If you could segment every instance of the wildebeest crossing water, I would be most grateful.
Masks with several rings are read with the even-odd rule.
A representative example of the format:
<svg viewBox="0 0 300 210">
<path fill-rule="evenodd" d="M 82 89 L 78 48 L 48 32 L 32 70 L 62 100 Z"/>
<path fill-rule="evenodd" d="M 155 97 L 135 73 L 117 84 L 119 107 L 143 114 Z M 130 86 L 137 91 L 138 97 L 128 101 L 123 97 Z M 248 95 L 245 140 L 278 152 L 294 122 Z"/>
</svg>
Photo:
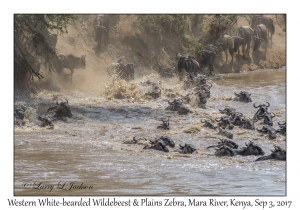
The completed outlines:
<svg viewBox="0 0 300 210">
<path fill-rule="evenodd" d="M 224 129 L 233 134 L 233 140 L 219 134 L 219 129 L 214 129 L 204 126 L 206 120 L 212 120 L 217 127 L 215 120 L 228 115 L 218 111 L 231 107 L 248 119 L 252 119 L 258 108 L 252 106 L 269 103 L 268 111 L 275 114 L 272 127 L 283 130 L 286 120 L 286 69 L 262 70 L 235 74 L 222 75 L 221 79 L 207 81 L 213 85 L 205 108 L 199 107 L 192 97 L 191 103 L 181 103 L 191 111 L 184 115 L 172 110 L 166 109 L 174 99 L 187 94 L 192 90 L 181 88 L 185 85 L 175 77 L 166 79 L 153 75 L 136 78 L 132 81 L 124 83 L 125 87 L 112 88 L 108 83 L 106 91 L 98 90 L 88 94 L 80 91 L 63 91 L 59 92 L 41 91 L 34 100 L 26 104 L 19 102 L 25 110 L 23 127 L 15 126 L 14 161 L 14 181 L 15 195 L 286 195 L 286 161 L 261 159 L 265 161 L 254 161 L 263 156 L 248 155 L 215 156 L 215 148 L 207 149 L 210 145 L 215 145 L 222 139 L 232 140 L 241 148 L 251 141 L 265 152 L 265 156 L 270 156 L 275 146 L 286 149 L 286 137 L 278 132 L 275 139 L 270 140 L 268 134 L 236 126 L 232 130 Z M 53 121 L 54 128 L 41 127 L 37 116 L 46 113 L 47 109 L 56 105 L 68 98 L 68 104 L 73 116 Z M 84 189 L 61 190 L 55 187 L 51 192 L 45 189 L 24 188 L 23 184 L 42 180 L 44 185 L 57 185 L 61 180 L 68 185 L 73 181 L 77 185 L 94 186 Z M 169 152 L 152 149 L 142 149 L 160 137 L 170 137 L 175 143 L 174 147 L 165 144 Z M 155 98 L 146 96 L 153 86 L 139 85 L 148 80 L 161 82 L 161 97 Z M 252 102 L 246 103 L 234 100 L 234 92 L 238 93 L 244 91 L 251 93 Z M 187 144 L 193 146 L 197 152 L 183 154 L 179 147 Z M 163 121 L 169 120 L 170 130 L 156 129 Z M 262 118 L 254 123 L 260 130 L 265 124 Z M 124 141 L 133 141 L 130 145 Z M 116 99 L 114 95 L 123 96 Z M 171 93 L 164 90 L 171 89 Z"/>
</svg>

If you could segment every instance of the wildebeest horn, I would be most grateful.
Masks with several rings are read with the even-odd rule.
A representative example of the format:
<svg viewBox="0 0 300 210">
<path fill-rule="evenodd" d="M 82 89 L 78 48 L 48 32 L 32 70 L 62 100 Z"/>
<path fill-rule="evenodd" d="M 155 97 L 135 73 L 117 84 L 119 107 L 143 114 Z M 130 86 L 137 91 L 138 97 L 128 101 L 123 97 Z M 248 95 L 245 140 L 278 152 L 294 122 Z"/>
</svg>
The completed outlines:
<svg viewBox="0 0 300 210">
<path fill-rule="evenodd" d="M 269 105 L 266 107 L 269 107 L 270 106 L 269 102 L 265 102 Z"/>
<path fill-rule="evenodd" d="M 241 95 L 234 92 L 235 94 L 235 95 L 239 96 Z"/>
<path fill-rule="evenodd" d="M 286 122 L 282 123 L 282 124 L 279 122 L 278 121 L 278 125 L 286 125 Z"/>
<path fill-rule="evenodd" d="M 56 102 L 57 105 L 60 105 L 58 103 L 58 99 Z"/>
<path fill-rule="evenodd" d="M 220 122 L 221 120 L 221 118 L 215 118 L 215 121 Z M 219 119 L 219 120 L 218 121 L 218 119 Z"/>
<path fill-rule="evenodd" d="M 209 85 L 210 83 L 210 88 L 213 86 L 210 82 Z"/>
<path fill-rule="evenodd" d="M 256 104 L 255 106 L 256 102 L 252 105 L 256 108 L 258 108 L 262 105 L 256 106 Z"/>
<path fill-rule="evenodd" d="M 203 123 L 207 122 L 204 120 L 203 122 L 202 118 L 200 121 Z"/>
<path fill-rule="evenodd" d="M 264 113 L 260 114 L 256 114 L 260 117 L 262 117 L 266 114 Z"/>
</svg>

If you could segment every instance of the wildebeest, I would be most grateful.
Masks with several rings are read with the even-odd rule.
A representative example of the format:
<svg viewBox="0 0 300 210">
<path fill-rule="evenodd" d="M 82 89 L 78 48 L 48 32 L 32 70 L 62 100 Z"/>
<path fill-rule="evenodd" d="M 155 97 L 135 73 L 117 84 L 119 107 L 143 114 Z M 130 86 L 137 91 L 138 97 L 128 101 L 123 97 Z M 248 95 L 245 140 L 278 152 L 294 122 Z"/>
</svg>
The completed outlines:
<svg viewBox="0 0 300 210">
<path fill-rule="evenodd" d="M 229 138 L 229 139 L 233 139 L 233 134 L 228 132 L 224 129 L 221 128 L 221 127 L 217 127 L 219 128 L 219 134 L 222 135 L 223 135 Z"/>
<path fill-rule="evenodd" d="M 206 83 L 206 77 L 202 75 L 196 74 L 198 75 L 193 75 L 187 72 L 188 74 L 187 80 L 184 81 L 185 89 L 190 88 L 197 86 L 205 85 Z"/>
<path fill-rule="evenodd" d="M 72 82 L 72 76 L 74 72 L 74 69 L 85 69 L 86 67 L 86 55 L 82 55 L 81 57 L 77 57 L 71 54 L 71 55 L 64 56 L 66 55 L 60 55 L 57 57 L 57 61 L 55 63 L 56 69 L 58 74 L 61 74 L 64 68 L 68 69 L 72 72 L 71 73 L 67 75 L 71 75 L 71 84 Z"/>
<path fill-rule="evenodd" d="M 215 121 L 219 123 L 219 125 L 218 123 L 219 127 L 224 127 L 224 129 L 228 129 L 231 130 L 235 127 L 234 126 L 231 121 L 229 117 L 225 116 L 227 117 L 215 118 Z"/>
<path fill-rule="evenodd" d="M 277 128 L 277 132 L 283 135 L 286 135 L 286 122 L 282 123 L 278 122 L 279 128 L 278 130 Z"/>
<path fill-rule="evenodd" d="M 270 155 L 261 157 L 255 160 L 256 161 L 261 161 L 273 159 L 278 160 L 286 161 L 286 150 L 282 149 L 281 147 L 277 146 L 274 145 L 274 149 L 276 150 L 271 150 L 272 153 Z"/>
<path fill-rule="evenodd" d="M 206 148 L 208 149 L 209 148 L 217 147 L 221 148 L 219 147 L 225 146 L 233 149 L 237 149 L 238 147 L 238 145 L 234 142 L 233 141 L 219 138 L 220 141 L 219 141 L 217 145 L 213 145 Z"/>
<path fill-rule="evenodd" d="M 183 154 L 191 154 L 196 151 L 196 148 L 191 144 L 186 144 L 183 146 L 179 144 L 179 148 Z"/>
<path fill-rule="evenodd" d="M 93 25 L 95 33 L 95 40 L 97 43 L 97 50 L 100 51 L 103 45 L 104 49 L 106 49 L 108 44 L 109 34 L 109 20 L 108 15 L 97 15 L 94 20 Z"/>
<path fill-rule="evenodd" d="M 206 96 L 206 98 L 210 98 L 210 89 L 212 88 L 212 84 L 210 82 L 209 84 L 211 85 L 206 84 L 200 85 L 197 86 L 200 88 L 205 92 Z"/>
<path fill-rule="evenodd" d="M 226 108 L 223 110 L 219 109 L 219 111 L 223 114 L 230 115 L 237 110 L 234 108 Z"/>
<path fill-rule="evenodd" d="M 165 140 L 160 139 L 156 139 L 153 141 L 150 140 L 151 146 L 148 145 L 143 148 L 144 149 L 154 149 L 166 152 L 169 152 L 169 150 L 166 145 L 164 141 Z"/>
<path fill-rule="evenodd" d="M 181 115 L 186 115 L 190 112 L 191 112 L 188 108 L 184 106 L 182 101 L 183 100 L 175 99 L 171 102 L 168 101 L 169 106 L 165 109 L 168 110 L 175 111 L 179 112 L 177 113 Z"/>
<path fill-rule="evenodd" d="M 137 66 L 132 63 L 129 63 L 125 65 L 122 62 L 122 61 L 124 57 L 125 56 L 120 57 L 116 63 L 112 63 L 107 69 L 109 76 L 111 76 L 114 74 L 115 74 L 122 79 L 129 81 L 134 79 L 134 68 Z"/>
<path fill-rule="evenodd" d="M 201 71 L 203 71 L 203 68 L 206 66 L 210 67 L 209 68 L 208 76 L 213 74 L 213 65 L 218 52 L 218 48 L 212 44 L 208 44 L 210 45 L 205 46 L 203 50 L 201 52 L 201 62 L 200 60 L 201 66 Z"/>
<path fill-rule="evenodd" d="M 20 126 L 26 125 L 25 124 L 24 120 L 23 122 L 25 115 L 25 107 L 21 105 L 20 107 L 16 106 L 14 108 L 14 124 Z"/>
<path fill-rule="evenodd" d="M 176 60 L 178 60 L 178 65 L 177 63 L 178 68 L 179 78 L 181 80 L 183 80 L 185 72 L 187 72 L 194 75 L 200 71 L 200 67 L 199 63 L 195 59 L 190 56 L 183 56 L 179 53 L 177 53 L 176 56 Z"/>
<path fill-rule="evenodd" d="M 242 128 L 253 130 L 255 130 L 255 125 L 253 120 L 248 119 L 247 118 L 245 122 L 243 122 Z"/>
<path fill-rule="evenodd" d="M 262 119 L 265 113 L 268 113 L 268 107 L 271 105 L 267 102 L 266 101 L 267 105 L 265 104 L 261 104 L 257 106 L 256 107 L 256 103 L 253 104 L 253 107 L 258 108 L 259 108 L 257 112 L 255 114 L 253 118 L 253 121 L 256 122 L 260 119 Z"/>
<path fill-rule="evenodd" d="M 152 88 L 152 92 L 149 92 L 144 95 L 148 95 L 155 99 L 159 98 L 161 95 L 160 82 L 153 82 L 152 84 L 151 82 Z"/>
<path fill-rule="evenodd" d="M 51 117 L 46 116 L 40 117 L 42 116 L 38 116 L 38 121 L 39 119 L 42 123 L 41 122 L 41 127 L 49 126 L 52 127 L 54 126 L 50 118 Z"/>
<path fill-rule="evenodd" d="M 164 141 L 166 145 L 169 145 L 171 147 L 175 147 L 175 144 L 173 140 L 169 137 L 165 136 L 161 136 L 160 139 Z"/>
<path fill-rule="evenodd" d="M 251 28 L 253 28 L 254 29 L 257 25 L 262 24 L 266 26 L 268 35 L 269 36 L 271 37 L 271 43 L 272 41 L 272 36 L 273 36 L 275 32 L 275 28 L 274 23 L 272 18 L 265 16 L 261 15 L 257 16 L 259 15 L 253 15 L 252 17 Z"/>
<path fill-rule="evenodd" d="M 263 42 L 265 43 L 265 55 L 267 52 L 268 39 L 267 34 L 267 27 L 265 25 L 261 24 L 260 24 L 256 26 L 253 36 L 254 43 L 253 47 L 253 51 L 257 51 L 258 52 L 262 41 Z"/>
<path fill-rule="evenodd" d="M 218 45 L 222 52 L 223 51 L 224 51 L 226 56 L 226 63 L 227 65 L 228 55 L 228 51 L 232 58 L 231 60 L 231 64 L 233 63 L 234 49 L 234 39 L 229 35 L 224 35 L 219 41 Z"/>
<path fill-rule="evenodd" d="M 254 120 L 251 120 L 247 119 L 246 122 L 241 126 L 246 129 L 255 130 L 255 125 L 253 121 Z"/>
<path fill-rule="evenodd" d="M 277 130 L 270 126 L 264 126 L 260 129 L 257 128 L 257 131 L 264 133 L 268 133 L 269 139 L 276 139 L 276 136 Z"/>
<path fill-rule="evenodd" d="M 242 46 L 243 57 L 245 60 L 246 56 L 245 57 L 246 53 L 249 58 L 250 47 L 251 41 L 253 34 L 253 29 L 249 26 L 240 26 L 238 29 L 237 36 L 233 36 L 234 40 L 234 52 L 238 52 L 238 59 L 240 54 L 239 47 Z M 247 48 L 245 52 L 245 47 L 247 44 Z"/>
<path fill-rule="evenodd" d="M 238 94 L 234 92 L 234 94 L 238 97 L 235 99 L 246 103 L 248 102 L 252 102 L 251 95 L 249 92 L 244 91 L 240 91 L 240 93 Z"/>
<path fill-rule="evenodd" d="M 207 99 L 205 91 L 201 89 L 200 91 L 199 89 L 199 91 L 195 93 L 198 97 L 199 101 L 198 99 L 198 105 L 203 108 L 206 108 Z"/>
<path fill-rule="evenodd" d="M 56 102 L 56 106 L 52 107 L 51 107 L 47 110 L 47 114 L 50 118 L 51 119 L 56 119 L 60 118 L 65 117 L 71 118 L 73 116 L 70 109 L 67 98 L 66 100 L 65 98 L 66 102 L 64 102 L 58 103 L 58 99 Z"/>
<path fill-rule="evenodd" d="M 246 145 L 247 146 L 240 149 L 234 150 L 235 154 L 240 155 L 246 156 L 251 155 L 263 155 L 265 154 L 263 150 L 256 144 L 255 144 L 251 141 L 250 140 L 249 144 L 245 143 Z"/>
<path fill-rule="evenodd" d="M 208 119 L 210 120 L 201 120 L 203 119 L 199 120 L 202 122 L 200 123 L 204 123 L 203 127 L 207 127 L 215 130 L 217 127 L 213 124 L 212 120 Z"/>
<path fill-rule="evenodd" d="M 273 113 L 265 112 L 264 114 L 260 115 L 258 115 L 259 118 L 263 118 L 264 120 L 264 124 L 266 124 L 272 126 L 273 126 L 273 122 L 272 118 L 276 117 L 274 116 L 276 115 L 272 112 Z"/>
<path fill-rule="evenodd" d="M 165 121 L 166 120 L 162 120 L 162 122 L 164 123 L 159 126 L 157 126 L 157 129 L 161 129 L 168 130 L 170 129 L 169 123 L 169 119 Z"/>
</svg>

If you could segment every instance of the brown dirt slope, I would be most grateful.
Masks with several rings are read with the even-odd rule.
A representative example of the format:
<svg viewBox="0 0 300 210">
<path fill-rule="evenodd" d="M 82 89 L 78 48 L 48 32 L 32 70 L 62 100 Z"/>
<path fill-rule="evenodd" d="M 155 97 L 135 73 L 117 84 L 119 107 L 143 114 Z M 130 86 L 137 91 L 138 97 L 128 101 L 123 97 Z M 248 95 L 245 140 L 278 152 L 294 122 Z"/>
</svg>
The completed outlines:
<svg viewBox="0 0 300 210">
<path fill-rule="evenodd" d="M 57 50 L 59 54 L 72 54 L 76 56 L 86 55 L 87 67 L 85 70 L 76 70 L 73 79 L 74 83 L 79 82 L 81 87 L 88 88 L 94 85 L 104 84 L 107 80 L 107 75 L 106 68 L 120 56 L 125 56 L 124 63 L 130 63 L 134 62 L 137 65 L 136 72 L 142 74 L 157 70 L 159 66 L 171 68 L 176 66 L 175 54 L 178 52 L 185 54 L 191 53 L 191 49 L 184 47 L 183 40 L 174 34 L 165 32 L 160 36 L 155 37 L 142 31 L 138 25 L 138 15 L 110 15 L 110 24 L 109 43 L 107 52 L 96 53 L 94 49 L 97 43 L 93 40 L 95 36 L 92 25 L 95 15 L 80 15 L 77 21 L 68 27 L 68 34 L 58 37 Z M 273 42 L 268 48 L 267 56 L 264 56 L 264 50 L 261 46 L 259 54 L 253 54 L 251 48 L 250 53 L 250 58 L 245 60 L 242 59 L 238 60 L 235 54 L 233 66 L 225 63 L 225 54 L 223 53 L 222 58 L 216 62 L 215 69 L 215 73 L 222 73 L 237 72 L 241 70 L 250 70 L 262 68 L 272 68 L 286 65 L 286 34 L 285 30 L 286 26 L 284 16 L 282 15 L 270 15 L 273 19 L 275 23 L 275 34 L 273 37 Z M 243 17 L 238 18 L 237 27 L 250 24 Z"/>
</svg>

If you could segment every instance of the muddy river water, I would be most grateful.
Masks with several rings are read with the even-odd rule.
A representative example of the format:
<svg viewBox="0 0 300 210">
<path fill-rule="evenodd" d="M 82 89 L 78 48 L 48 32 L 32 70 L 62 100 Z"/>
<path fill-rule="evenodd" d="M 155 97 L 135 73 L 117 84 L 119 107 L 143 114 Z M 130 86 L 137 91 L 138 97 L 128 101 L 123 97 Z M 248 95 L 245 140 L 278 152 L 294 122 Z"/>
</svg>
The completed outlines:
<svg viewBox="0 0 300 210">
<path fill-rule="evenodd" d="M 286 70 L 283 68 L 274 70 L 263 70 L 234 74 L 227 74 L 216 80 L 208 80 L 213 85 L 210 98 L 205 109 L 196 106 L 192 103 L 185 105 L 194 112 L 187 115 L 182 115 L 165 109 L 174 98 L 188 93 L 192 90 L 183 90 L 183 84 L 179 83 L 177 78 L 166 79 L 155 76 L 146 76 L 138 78 L 131 83 L 107 84 L 106 90 L 95 90 L 88 92 L 65 90 L 58 92 L 44 90 L 38 93 L 32 101 L 25 104 L 27 108 L 25 114 L 26 124 L 23 128 L 15 127 L 14 134 L 14 183 L 15 195 L 286 195 L 286 162 L 272 160 L 256 162 L 257 156 L 215 157 L 213 148 L 205 148 L 217 143 L 219 138 L 227 138 L 219 135 L 217 131 L 203 127 L 199 120 L 224 116 L 218 111 L 228 106 L 235 109 L 251 119 L 257 110 L 252 104 L 270 102 L 269 110 L 275 113 L 274 127 L 278 127 L 277 122 L 284 122 L 286 118 Z M 266 134 L 262 134 L 255 130 L 247 130 L 236 127 L 231 131 L 234 135 L 233 139 L 241 148 L 250 140 L 257 144 L 264 150 L 266 155 L 270 154 L 274 144 L 286 149 L 286 137 L 278 134 L 275 140 L 270 140 Z M 54 122 L 54 129 L 41 128 L 37 119 L 37 114 L 42 114 L 51 106 L 55 105 L 56 100 L 62 100 L 68 98 L 73 117 Z M 143 137 L 153 140 L 162 136 L 170 136 L 176 144 L 175 148 L 170 148 L 168 153 L 156 150 L 144 150 L 145 142 L 140 142 L 136 144 L 123 144 L 124 141 L 131 140 L 134 136 L 138 138 Z M 143 95 L 152 88 L 141 84 L 149 79 L 161 81 L 162 95 L 159 99 L 152 99 Z M 233 100 L 234 92 L 238 93 L 245 90 L 251 93 L 253 103 L 245 103 Z M 178 153 L 179 144 L 183 145 L 187 143 L 193 144 L 199 153 L 187 154 Z M 163 119 L 170 119 L 170 130 L 156 129 Z M 122 99 L 115 99 L 118 91 L 128 96 Z M 262 120 L 256 123 L 257 128 L 263 127 Z"/>
</svg>

